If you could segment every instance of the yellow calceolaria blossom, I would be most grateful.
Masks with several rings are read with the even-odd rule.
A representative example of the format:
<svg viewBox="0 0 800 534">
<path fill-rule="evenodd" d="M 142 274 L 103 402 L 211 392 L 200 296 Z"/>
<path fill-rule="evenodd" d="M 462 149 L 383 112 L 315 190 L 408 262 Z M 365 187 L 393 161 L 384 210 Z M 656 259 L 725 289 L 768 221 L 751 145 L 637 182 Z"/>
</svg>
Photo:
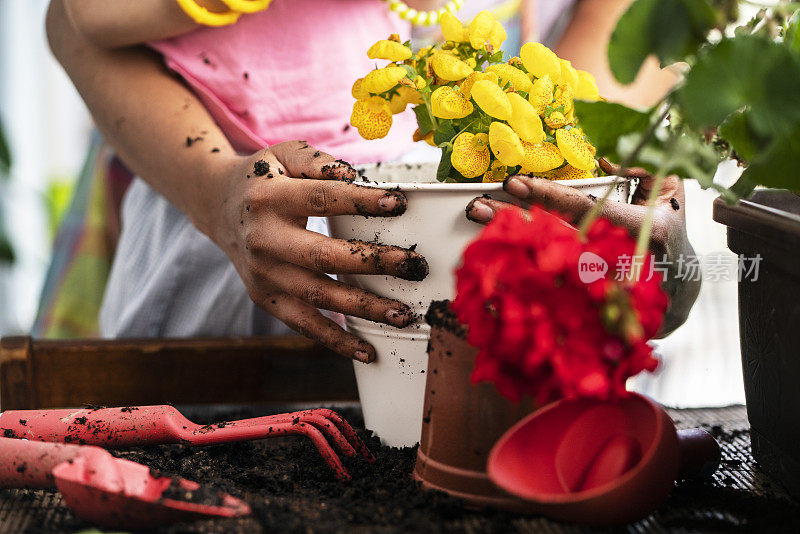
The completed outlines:
<svg viewBox="0 0 800 534">
<path fill-rule="evenodd" d="M 469 41 L 469 36 L 467 30 L 456 16 L 446 10 L 440 17 L 442 33 L 445 40 L 459 43 Z"/>
<path fill-rule="evenodd" d="M 569 118 L 574 110 L 574 104 L 573 99 L 574 95 L 574 91 L 570 85 L 558 85 L 555 90 L 554 97 L 551 107 L 556 109 L 563 105 L 563 113 L 565 117 Z"/>
<path fill-rule="evenodd" d="M 578 70 L 578 85 L 574 97 L 581 100 L 594 101 L 598 101 L 600 98 L 599 92 L 593 75 L 586 71 Z"/>
<path fill-rule="evenodd" d="M 448 52 L 437 51 L 433 55 L 431 60 L 434 73 L 440 78 L 447 81 L 459 81 L 467 77 L 470 73 L 475 72 L 467 64 Z"/>
<path fill-rule="evenodd" d="M 559 58 L 548 48 L 540 43 L 526 43 L 521 47 L 520 54 L 523 64 L 528 72 L 533 74 L 536 78 L 541 78 L 548 75 L 553 83 L 559 83 L 561 80 L 561 64 Z"/>
<path fill-rule="evenodd" d="M 355 127 L 363 138 L 368 140 L 381 138 L 386 136 L 390 129 L 393 121 L 391 112 L 388 102 L 379 96 L 372 96 L 367 99 L 357 100 L 354 104 L 351 116 L 351 125 Z"/>
<path fill-rule="evenodd" d="M 488 144 L 489 140 L 488 136 L 484 133 L 474 134 L 467 132 L 463 132 L 456 137 L 453 143 L 453 150 L 451 156 L 451 163 L 454 169 L 466 178 L 474 178 L 483 174 L 489 166 L 491 156 Z"/>
<path fill-rule="evenodd" d="M 489 144 L 492 152 L 499 161 L 505 165 L 510 166 L 515 166 L 521 164 L 524 154 L 524 149 L 520 139 L 513 129 L 506 124 L 498 121 L 495 121 L 490 124 L 489 131 Z"/>
<path fill-rule="evenodd" d="M 512 108 L 512 113 L 511 117 L 508 121 L 509 124 L 522 140 L 532 143 L 539 143 L 545 139 L 545 133 L 543 129 L 542 122 L 534 107 L 527 100 L 517 93 L 506 93 Z"/>
<path fill-rule="evenodd" d="M 502 43 L 507 39 L 507 34 L 503 26 L 499 21 L 495 21 L 493 28 L 489 35 L 488 40 L 489 44 L 492 48 L 492 52 L 496 52 L 500 50 Z"/>
<path fill-rule="evenodd" d="M 544 119 L 545 124 L 551 129 L 556 130 L 562 128 L 568 124 L 567 120 L 563 113 L 555 111 L 553 111 L 546 117 Z"/>
<path fill-rule="evenodd" d="M 427 86 L 427 82 L 423 77 L 418 75 L 414 80 L 413 82 L 415 86 L 419 91 Z"/>
<path fill-rule="evenodd" d="M 587 142 L 582 137 L 579 133 L 573 133 L 573 130 L 560 129 L 555 132 L 556 141 L 559 150 L 569 164 L 577 169 L 584 171 L 590 171 L 594 169 L 596 164 L 593 147 Z"/>
<path fill-rule="evenodd" d="M 389 108 L 392 114 L 398 114 L 403 112 L 406 108 L 408 103 L 405 97 L 398 92 L 389 98 L 388 102 Z"/>
<path fill-rule="evenodd" d="M 362 85 L 364 78 L 358 78 L 354 83 L 351 90 L 351 94 L 355 99 L 360 100 L 367 99 L 372 95 L 364 89 Z"/>
<path fill-rule="evenodd" d="M 552 180 L 564 180 L 585 179 L 594 178 L 594 175 L 590 171 L 580 170 L 568 164 L 564 166 L 544 173 L 543 176 Z"/>
<path fill-rule="evenodd" d="M 534 81 L 528 96 L 528 100 L 540 116 L 544 114 L 547 106 L 553 101 L 554 85 L 548 74 Z"/>
<path fill-rule="evenodd" d="M 380 40 L 371 46 L 368 50 L 367 54 L 370 59 L 379 59 L 388 60 L 392 62 L 400 62 L 410 58 L 412 56 L 412 52 L 410 48 L 392 40 Z"/>
<path fill-rule="evenodd" d="M 499 161 L 495 160 L 491 165 L 490 169 L 485 172 L 483 176 L 482 183 L 493 183 L 500 182 L 504 181 L 508 174 L 507 170 L 507 166 L 503 164 Z"/>
<path fill-rule="evenodd" d="M 404 85 L 398 88 L 398 93 L 404 97 L 408 104 L 415 105 L 423 104 L 424 100 L 419 90 L 418 89 L 407 86 Z"/>
<path fill-rule="evenodd" d="M 431 95 L 431 109 L 435 117 L 446 119 L 457 119 L 462 118 L 472 113 L 474 108 L 471 102 L 460 92 L 448 86 L 443 86 L 436 89 Z"/>
<path fill-rule="evenodd" d="M 488 39 L 494 29 L 496 21 L 491 13 L 487 10 L 480 11 L 470 24 L 468 30 L 469 42 L 474 49 L 481 49 Z"/>
<path fill-rule="evenodd" d="M 472 72 L 466 79 L 461 82 L 460 90 L 467 99 L 471 98 L 471 93 L 474 83 L 480 80 L 488 80 L 495 84 L 497 84 L 499 80 L 496 74 L 492 72 Z"/>
<path fill-rule="evenodd" d="M 373 70 L 365 76 L 360 87 L 372 94 L 378 94 L 388 91 L 397 85 L 401 79 L 405 77 L 407 73 L 404 68 L 394 65 L 390 65 L 383 68 Z"/>
<path fill-rule="evenodd" d="M 561 69 L 561 78 L 560 83 L 567 85 L 572 88 L 573 92 L 577 90 L 579 77 L 578 72 L 571 66 L 571 62 L 564 59 L 560 59 Z"/>
<path fill-rule="evenodd" d="M 507 82 L 511 84 L 516 91 L 522 91 L 526 92 L 530 91 L 533 83 L 527 75 L 521 70 L 509 64 L 497 64 L 486 67 L 486 72 L 494 72 L 498 77 L 503 87 Z"/>
<path fill-rule="evenodd" d="M 552 170 L 562 165 L 565 161 L 563 156 L 556 145 L 548 142 L 532 143 L 522 141 L 524 152 L 523 159 L 521 165 L 521 172 L 526 174 L 533 173 L 541 173 Z"/>
<path fill-rule="evenodd" d="M 428 144 L 435 147 L 437 146 L 433 140 L 433 133 L 432 131 L 423 136 L 418 127 L 414 132 L 412 136 L 412 141 L 417 142 L 423 140 Z"/>
<path fill-rule="evenodd" d="M 487 80 L 478 80 L 473 85 L 471 91 L 471 97 L 483 111 L 492 117 L 501 120 L 508 120 L 511 116 L 511 105 L 506 94 L 497 84 Z"/>
</svg>

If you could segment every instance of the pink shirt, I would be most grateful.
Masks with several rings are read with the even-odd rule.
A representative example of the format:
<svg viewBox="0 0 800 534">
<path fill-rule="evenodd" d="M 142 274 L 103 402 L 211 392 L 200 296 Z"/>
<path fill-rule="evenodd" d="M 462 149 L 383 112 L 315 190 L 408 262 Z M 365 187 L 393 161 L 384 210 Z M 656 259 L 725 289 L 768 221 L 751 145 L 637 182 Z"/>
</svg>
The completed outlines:
<svg viewBox="0 0 800 534">
<path fill-rule="evenodd" d="M 202 28 L 185 35 L 149 44 L 164 56 L 166 64 L 191 86 L 238 151 L 249 152 L 286 140 L 301 139 L 321 150 L 354 163 L 382 161 L 396 158 L 409 149 L 415 123 L 412 111 L 394 116 L 394 124 L 387 138 L 373 141 L 362 140 L 354 128 L 348 126 L 354 100 L 349 92 L 353 82 L 374 68 L 376 62 L 367 58 L 366 50 L 376 41 L 397 32 L 404 41 L 409 37 L 409 26 L 388 10 L 386 3 L 379 0 L 274 0 L 266 11 L 241 17 L 235 25 L 219 28 Z"/>
</svg>

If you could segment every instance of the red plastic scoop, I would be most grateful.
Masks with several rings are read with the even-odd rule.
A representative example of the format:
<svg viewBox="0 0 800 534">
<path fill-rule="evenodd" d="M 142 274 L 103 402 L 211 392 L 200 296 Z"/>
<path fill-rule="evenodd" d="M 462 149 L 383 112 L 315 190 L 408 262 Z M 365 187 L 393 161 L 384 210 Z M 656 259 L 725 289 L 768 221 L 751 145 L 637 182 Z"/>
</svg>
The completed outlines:
<svg viewBox="0 0 800 534">
<path fill-rule="evenodd" d="M 711 435 L 699 429 L 677 432 L 669 416 L 659 405 L 636 393 L 626 398 L 615 401 L 578 400 L 556 402 L 530 415 L 508 430 L 493 447 L 488 460 L 487 471 L 492 481 L 507 492 L 531 501 L 531 510 L 555 518 L 575 522 L 597 524 L 619 524 L 641 519 L 659 507 L 667 497 L 677 477 L 709 476 L 718 468 L 720 449 Z"/>
<path fill-rule="evenodd" d="M 8 437 L 26 438 L 30 440 L 127 447 L 131 446 L 180 443 L 192 446 L 201 446 L 289 435 L 302 435 L 309 438 L 338 478 L 351 479 L 328 438 L 344 456 L 361 455 L 369 461 L 374 461 L 374 457 L 349 424 L 336 412 L 326 409 L 315 409 L 208 425 L 195 424 L 188 420 L 174 407 L 167 405 L 141 407 L 6 411 L 0 418 L 0 431 Z"/>
<path fill-rule="evenodd" d="M 112 456 L 106 451 L 97 447 L 34 442 L 16 439 L 0 438 L 0 486 L 8 488 L 58 488 L 67 504 L 77 517 L 102 526 L 114 528 L 146 528 L 213 517 L 231 517 L 249 515 L 251 511 L 246 503 L 229 495 L 206 488 L 188 480 L 154 476 L 146 466 Z M 193 496 L 202 496 L 204 502 L 192 502 L 201 500 Z"/>
</svg>

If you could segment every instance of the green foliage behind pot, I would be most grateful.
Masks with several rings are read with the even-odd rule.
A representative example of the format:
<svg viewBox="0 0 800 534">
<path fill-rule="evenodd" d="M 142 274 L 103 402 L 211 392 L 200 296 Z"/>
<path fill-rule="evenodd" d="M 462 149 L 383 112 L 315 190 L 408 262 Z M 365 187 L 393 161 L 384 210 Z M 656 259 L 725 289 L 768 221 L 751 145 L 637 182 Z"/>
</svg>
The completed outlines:
<svg viewBox="0 0 800 534">
<path fill-rule="evenodd" d="M 5 227 L 5 222 L 3 218 L 3 209 L 2 202 L 4 199 L 0 198 L 0 263 L 10 263 L 14 261 L 14 252 L 7 234 Z M 9 146 L 3 131 L 2 124 L 0 124 L 0 179 L 7 179 L 11 165 L 11 158 Z"/>
<path fill-rule="evenodd" d="M 800 2 L 781 2 L 770 8 L 764 8 L 748 23 L 726 34 L 726 28 L 738 18 L 738 2 L 734 0 L 636 0 L 619 20 L 608 48 L 609 62 L 614 76 L 622 83 L 632 83 L 647 56 L 655 55 L 664 67 L 681 61 L 688 65 L 682 82 L 658 104 L 647 110 L 638 110 L 607 102 L 576 102 L 576 112 L 583 118 L 581 126 L 601 154 L 630 166 L 641 166 L 662 174 L 674 173 L 697 180 L 703 188 L 714 187 L 730 202 L 750 194 L 757 185 L 800 191 L 800 81 Z M 712 182 L 717 165 L 723 158 L 733 158 L 746 167 L 740 179 L 729 190 Z"/>
</svg>

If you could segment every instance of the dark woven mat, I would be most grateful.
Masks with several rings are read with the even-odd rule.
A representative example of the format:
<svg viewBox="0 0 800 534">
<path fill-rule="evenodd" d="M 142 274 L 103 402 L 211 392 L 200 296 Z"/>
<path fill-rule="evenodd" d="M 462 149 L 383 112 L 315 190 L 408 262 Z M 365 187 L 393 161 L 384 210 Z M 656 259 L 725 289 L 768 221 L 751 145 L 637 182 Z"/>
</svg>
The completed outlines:
<svg viewBox="0 0 800 534">
<path fill-rule="evenodd" d="M 613 531 L 622 532 L 725 532 L 733 531 L 774 532 L 800 532 L 800 509 L 777 484 L 760 472 L 750 453 L 748 427 L 744 406 L 714 409 L 669 410 L 679 428 L 703 427 L 717 437 L 723 452 L 722 466 L 711 481 L 699 483 L 679 483 L 666 504 L 657 512 L 645 520 Z M 0 532 L 75 532 L 92 527 L 74 518 L 56 493 L 47 491 L 0 490 Z M 482 533 L 488 531 L 534 533 L 611 532 L 607 529 L 600 530 L 549 521 L 545 518 L 503 515 L 502 521 L 489 519 L 477 511 L 448 517 L 446 531 Z M 253 532 L 266 531 L 256 519 L 233 521 L 207 521 L 191 526 L 179 526 L 176 531 L 209 532 Z M 342 524 L 332 530 L 330 524 L 319 531 L 368 532 L 375 530 L 362 523 L 358 526 Z M 406 531 L 427 532 L 430 526 L 414 529 L 399 523 L 388 529 L 385 524 L 379 531 Z M 240 413 L 217 413 L 204 418 L 220 420 L 253 415 Z M 317 531 L 312 521 L 301 530 Z M 281 525 L 271 525 L 270 531 L 282 531 Z M 193 420 L 201 421 L 204 417 L 194 414 Z M 298 513 L 301 518 L 304 510 L 300 509 Z"/>
</svg>

